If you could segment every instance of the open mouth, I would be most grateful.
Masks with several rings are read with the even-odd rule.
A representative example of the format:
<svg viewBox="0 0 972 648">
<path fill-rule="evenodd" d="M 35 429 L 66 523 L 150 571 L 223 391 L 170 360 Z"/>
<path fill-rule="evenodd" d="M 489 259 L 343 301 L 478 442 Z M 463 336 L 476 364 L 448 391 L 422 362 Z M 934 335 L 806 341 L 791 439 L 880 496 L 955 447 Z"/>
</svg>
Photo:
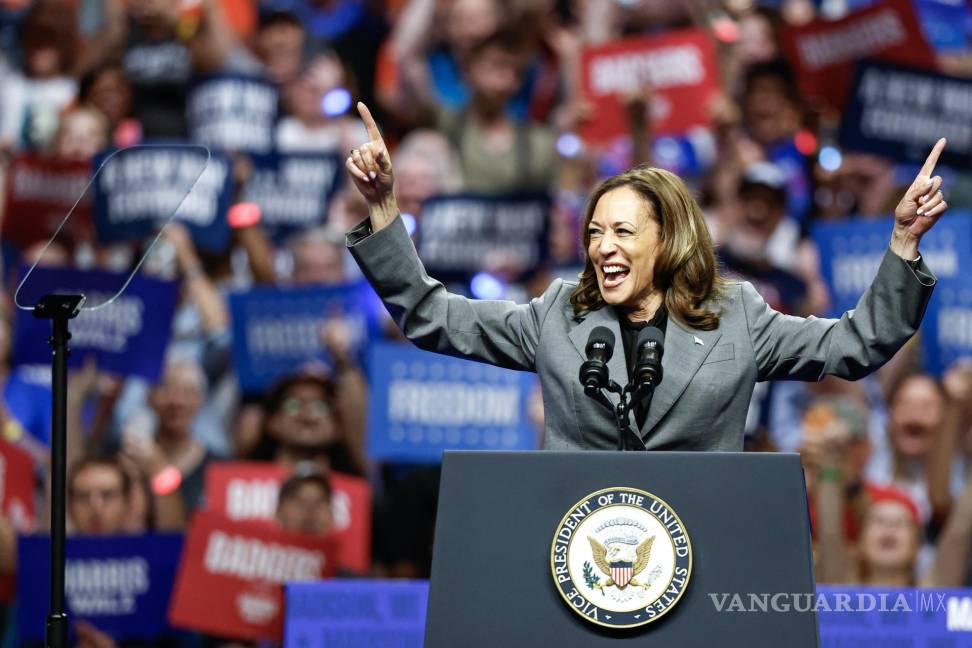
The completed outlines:
<svg viewBox="0 0 972 648">
<path fill-rule="evenodd" d="M 621 284 L 629 274 L 629 269 L 625 266 L 617 264 L 609 264 L 602 266 L 602 268 L 604 279 L 604 288 L 610 288 L 615 287 Z"/>
</svg>

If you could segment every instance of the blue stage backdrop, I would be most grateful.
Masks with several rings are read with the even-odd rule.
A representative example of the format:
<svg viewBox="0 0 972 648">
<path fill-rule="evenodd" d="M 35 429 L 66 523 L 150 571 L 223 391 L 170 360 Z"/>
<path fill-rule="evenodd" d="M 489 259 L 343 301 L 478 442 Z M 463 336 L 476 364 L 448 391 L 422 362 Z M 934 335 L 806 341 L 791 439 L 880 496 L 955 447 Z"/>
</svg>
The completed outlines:
<svg viewBox="0 0 972 648">
<path fill-rule="evenodd" d="M 328 318 L 339 316 L 348 319 L 352 333 L 359 336 L 352 342 L 360 354 L 369 340 L 377 335 L 379 327 L 379 309 L 383 308 L 370 286 L 362 282 L 353 284 L 299 288 L 260 288 L 230 294 L 230 305 L 233 323 L 233 358 L 242 389 L 248 393 L 261 392 L 283 376 L 300 371 L 303 366 L 317 362 L 330 363 L 321 340 L 320 329 Z"/>
<path fill-rule="evenodd" d="M 89 537 L 71 537 L 67 539 L 66 555 L 65 597 L 69 620 L 83 619 L 117 640 L 137 639 L 152 640 L 171 632 L 166 616 L 175 575 L 181 555 L 183 536 L 174 534 L 147 534 L 128 536 Z M 23 642 L 40 642 L 44 640 L 45 624 L 49 608 L 50 552 L 49 536 L 21 536 L 18 541 L 18 627 Z"/>
<path fill-rule="evenodd" d="M 369 364 L 372 386 L 369 407 L 369 456 L 377 460 L 428 463 L 440 463 L 443 450 L 527 450 L 537 448 L 538 433 L 527 417 L 528 401 L 537 379 L 532 373 L 513 371 L 424 351 L 407 344 L 378 343 L 372 346 Z"/>
<path fill-rule="evenodd" d="M 72 337 L 69 364 L 79 367 L 86 356 L 93 354 L 100 370 L 126 376 L 140 376 L 154 382 L 158 380 L 171 333 L 171 326 L 179 289 L 176 283 L 137 275 L 116 300 L 95 310 L 83 311 L 70 324 Z M 27 279 L 20 297 L 21 303 L 36 303 L 42 295 L 62 290 L 79 291 L 88 296 L 91 305 L 103 304 L 123 286 L 128 273 L 37 267 Z M 18 310 L 15 323 L 13 361 L 14 365 L 51 364 L 51 350 L 47 342 L 51 330 L 49 321 L 35 318 L 31 312 Z"/>
<path fill-rule="evenodd" d="M 423 644 L 427 609 L 428 581 L 376 580 L 332 580 L 315 583 L 291 583 L 286 586 L 286 615 L 284 629 L 284 645 L 289 648 L 313 648 L 387 646 L 398 648 L 421 648 Z"/>
</svg>

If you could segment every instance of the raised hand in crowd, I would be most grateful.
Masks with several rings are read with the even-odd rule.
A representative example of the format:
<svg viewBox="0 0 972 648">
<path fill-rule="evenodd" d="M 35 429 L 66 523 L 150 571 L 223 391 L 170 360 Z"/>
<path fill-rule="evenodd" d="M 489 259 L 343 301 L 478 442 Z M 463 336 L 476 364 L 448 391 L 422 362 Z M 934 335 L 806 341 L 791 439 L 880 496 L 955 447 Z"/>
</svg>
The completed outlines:
<svg viewBox="0 0 972 648">
<path fill-rule="evenodd" d="M 355 186 L 368 203 L 372 229 L 377 232 L 391 222 L 399 214 L 393 191 L 394 177 L 390 155 L 378 127 L 367 106 L 359 101 L 357 108 L 368 133 L 369 141 L 352 150 L 346 161 L 346 167 Z"/>
<path fill-rule="evenodd" d="M 167 223 L 163 231 L 164 238 L 173 246 L 179 269 L 184 281 L 184 287 L 188 295 L 200 312 L 204 329 L 210 333 L 218 333 L 226 330 L 229 326 L 229 313 L 224 299 L 206 273 L 197 253 L 189 232 L 185 225 L 177 221 Z"/>
<path fill-rule="evenodd" d="M 948 207 L 941 190 L 942 182 L 941 176 L 933 175 L 938 160 L 947 143 L 945 138 L 940 138 L 935 145 L 915 178 L 894 210 L 895 224 L 892 236 L 891 249 L 899 256 L 907 260 L 915 260 L 918 256 L 918 244 L 923 235 L 933 226 Z"/>
</svg>

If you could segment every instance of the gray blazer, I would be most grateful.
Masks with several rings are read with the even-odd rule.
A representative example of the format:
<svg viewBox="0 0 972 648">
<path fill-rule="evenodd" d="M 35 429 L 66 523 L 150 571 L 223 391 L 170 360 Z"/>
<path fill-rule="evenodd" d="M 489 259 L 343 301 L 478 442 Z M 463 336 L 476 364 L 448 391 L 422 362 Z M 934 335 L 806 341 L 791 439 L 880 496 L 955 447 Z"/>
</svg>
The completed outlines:
<svg viewBox="0 0 972 648">
<path fill-rule="evenodd" d="M 788 317 L 770 308 L 749 282 L 734 283 L 720 304 L 723 313 L 717 330 L 693 330 L 671 317 L 666 328 L 662 383 L 656 389 L 641 435 L 648 449 L 742 451 L 745 419 L 755 382 L 773 379 L 819 380 L 825 373 L 856 380 L 879 368 L 916 332 L 937 279 L 923 263 L 913 266 L 888 250 L 875 279 L 854 310 L 837 319 Z M 624 386 L 628 379 L 619 325 L 612 309 L 599 309 L 576 318 L 568 299 L 577 283 L 556 279 L 541 296 L 524 305 L 500 301 L 473 300 L 447 292 L 441 283 L 428 276 L 399 217 L 372 235 L 367 220 L 347 234 L 347 244 L 360 267 L 405 335 L 420 348 L 509 368 L 538 372 L 543 391 L 546 450 L 609 449 L 617 448 L 614 415 L 585 395 L 578 376 L 589 334 L 598 325 L 611 329 L 619 342 L 609 365 L 610 378 Z"/>
</svg>

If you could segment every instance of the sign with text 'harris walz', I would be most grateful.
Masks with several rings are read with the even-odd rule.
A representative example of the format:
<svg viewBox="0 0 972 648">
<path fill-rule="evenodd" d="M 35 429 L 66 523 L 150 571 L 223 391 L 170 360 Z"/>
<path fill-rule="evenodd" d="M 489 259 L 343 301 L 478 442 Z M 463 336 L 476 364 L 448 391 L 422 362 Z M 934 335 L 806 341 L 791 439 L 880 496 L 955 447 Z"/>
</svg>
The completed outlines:
<svg viewBox="0 0 972 648">
<path fill-rule="evenodd" d="M 160 143 L 101 153 L 95 160 L 95 167 L 99 169 L 94 183 L 96 236 L 102 244 L 145 239 L 154 234 L 159 227 L 174 217 L 187 225 L 195 244 L 201 248 L 216 252 L 223 251 L 229 243 L 230 233 L 225 215 L 230 203 L 232 191 L 231 161 L 224 156 L 209 153 L 202 147 L 179 143 Z"/>
<path fill-rule="evenodd" d="M 285 288 L 259 288 L 229 294 L 233 331 L 233 358 L 242 389 L 248 393 L 262 392 L 283 376 L 299 372 L 302 367 L 329 360 L 321 338 L 321 329 L 328 318 L 341 317 L 346 320 L 353 335 L 352 347 L 360 353 L 369 339 L 377 335 L 379 329 L 378 310 L 380 303 L 366 282 L 350 284 Z"/>
<path fill-rule="evenodd" d="M 283 631 L 284 610 L 283 587 L 286 583 L 318 580 L 334 576 L 336 569 L 335 550 L 336 540 L 329 536 L 289 533 L 265 524 L 233 522 L 217 515 L 201 512 L 196 514 L 189 526 L 169 609 L 169 621 L 175 627 L 246 640 L 268 639 L 280 641 Z"/>
<path fill-rule="evenodd" d="M 206 509 L 233 521 L 242 522 L 262 521 L 275 524 L 279 490 L 284 481 L 290 476 L 291 470 L 286 466 L 272 462 L 218 461 L 209 463 L 205 477 Z M 336 558 L 340 567 L 358 573 L 369 573 L 371 564 L 371 512 L 372 492 L 369 482 L 362 478 L 331 471 L 328 477 L 332 490 L 331 502 L 333 521 L 333 531 L 339 541 Z"/>
<path fill-rule="evenodd" d="M 178 283 L 136 275 L 114 302 L 106 303 L 124 285 L 129 273 L 36 267 L 21 290 L 21 297 L 28 303 L 35 303 L 44 295 L 56 292 L 82 292 L 91 304 L 105 304 L 95 309 L 83 310 L 71 323 L 71 354 L 68 359 L 69 365 L 80 366 L 86 356 L 94 354 L 99 370 L 127 376 L 141 376 L 154 383 L 160 376 L 178 295 Z M 15 322 L 13 365 L 49 364 L 51 351 L 47 341 L 51 328 L 47 321 L 35 318 L 31 312 L 18 310 Z"/>
<path fill-rule="evenodd" d="M 922 163 L 940 136 L 947 138 L 948 144 L 940 157 L 942 164 L 964 168 L 972 164 L 972 81 L 965 79 L 868 61 L 857 66 L 853 91 L 841 121 L 840 142 L 845 149 L 870 152 L 904 162 Z"/>
<path fill-rule="evenodd" d="M 22 249 L 36 242 L 49 240 L 69 212 L 72 216 L 65 225 L 66 231 L 59 235 L 60 241 L 67 237 L 72 243 L 91 238 L 92 226 L 90 195 L 84 192 L 91 178 L 91 162 L 87 160 L 61 160 L 51 156 L 26 153 L 18 156 L 11 161 L 7 171 L 2 237 L 5 242 L 9 242 Z"/>
<path fill-rule="evenodd" d="M 781 39 L 787 57 L 795 68 L 800 86 L 804 94 L 824 100 L 833 109 L 842 110 L 853 80 L 853 67 L 858 60 L 873 59 L 931 70 L 935 69 L 934 55 L 922 32 L 915 10 L 910 0 L 883 0 L 836 20 L 819 19 L 798 27 L 794 26 L 785 27 Z"/>
<path fill-rule="evenodd" d="M 938 281 L 919 330 L 925 368 L 938 375 L 953 361 L 962 357 L 972 357 L 972 295 L 968 295 L 968 277 L 972 275 L 972 213 L 965 211 L 950 211 L 923 238 L 919 250 L 925 262 Z M 860 297 L 870 285 L 888 249 L 894 217 L 882 217 L 871 219 L 856 218 L 832 223 L 821 223 L 814 228 L 813 235 L 819 247 L 822 273 L 831 294 L 830 317 L 840 317 L 845 311 L 855 308 Z"/>
<path fill-rule="evenodd" d="M 630 135 L 629 118 L 620 100 L 621 96 L 637 93 L 647 86 L 652 89 L 651 110 L 652 132 L 663 135 L 683 134 L 694 128 L 707 126 L 711 121 L 711 102 L 719 91 L 720 85 L 715 47 L 710 36 L 701 28 L 666 32 L 656 35 L 628 38 L 586 48 L 582 55 L 582 86 L 585 97 L 594 105 L 594 115 L 582 125 L 581 134 L 589 142 L 608 143 L 619 137 Z"/>
<path fill-rule="evenodd" d="M 153 640 L 172 632 L 165 615 L 183 545 L 182 534 L 142 534 L 127 536 L 88 536 L 68 537 L 66 546 L 65 601 L 69 620 L 83 619 L 116 640 L 136 639 Z M 49 600 L 50 570 L 50 541 L 47 535 L 25 535 L 18 539 L 18 574 L 30 576 L 18 578 L 18 625 L 22 640 L 29 642 L 43 641 Z"/>
<path fill-rule="evenodd" d="M 528 194 L 497 196 L 473 194 L 458 194 L 432 197 L 423 204 L 417 232 L 416 246 L 420 257 L 431 275 L 440 280 L 465 282 L 480 271 L 494 272 L 517 280 L 545 262 L 547 251 L 547 238 L 549 227 L 550 198 L 543 194 Z"/>
<path fill-rule="evenodd" d="M 325 222 L 330 199 L 340 187 L 344 175 L 343 161 L 335 154 L 273 153 L 249 155 L 254 170 L 243 186 L 242 200 L 259 204 L 261 212 L 261 225 L 272 238 L 279 242 L 295 231 L 316 226 Z"/>
<path fill-rule="evenodd" d="M 287 613 L 284 628 L 284 647 L 289 648 L 319 648 L 381 646 L 400 648 L 423 648 L 429 586 L 427 581 L 356 579 L 287 584 L 285 593 Z"/>
<path fill-rule="evenodd" d="M 407 344 L 391 343 L 375 343 L 370 350 L 369 366 L 372 383 L 368 422 L 369 456 L 376 460 L 427 463 L 439 463 L 445 449 L 478 450 L 531 450 L 537 447 L 539 434 L 528 417 L 528 404 L 536 380 L 534 375 L 424 351 Z"/>
<path fill-rule="evenodd" d="M 275 130 L 278 113 L 279 96 L 276 87 L 267 80 L 259 76 L 237 74 L 223 74 L 203 78 L 189 90 L 186 113 L 190 139 L 194 142 L 224 152 L 270 153 L 274 146 Z"/>
</svg>

